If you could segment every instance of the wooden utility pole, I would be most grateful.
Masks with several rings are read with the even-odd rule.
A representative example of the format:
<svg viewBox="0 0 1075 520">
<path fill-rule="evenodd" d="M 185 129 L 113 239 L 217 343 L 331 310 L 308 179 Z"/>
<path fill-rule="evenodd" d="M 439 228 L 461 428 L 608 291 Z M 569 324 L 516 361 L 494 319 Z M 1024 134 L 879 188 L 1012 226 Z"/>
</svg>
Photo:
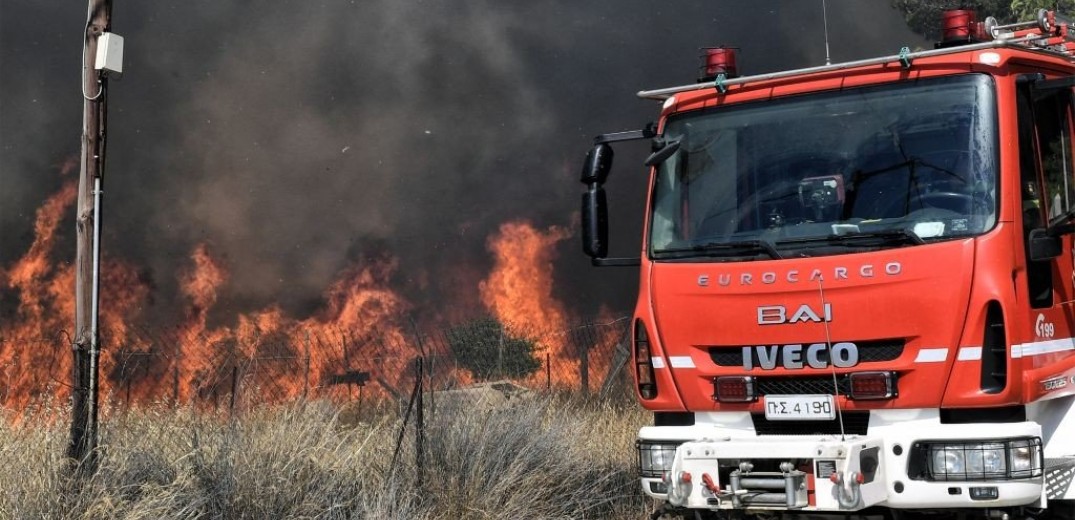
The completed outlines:
<svg viewBox="0 0 1075 520">
<path fill-rule="evenodd" d="M 100 196 L 105 155 L 105 132 L 107 89 L 107 79 L 96 70 L 95 63 L 99 37 L 110 29 L 112 0 L 89 0 L 83 57 L 81 89 L 84 101 L 82 148 L 76 223 L 77 236 L 75 306 L 75 328 L 72 371 L 72 410 L 71 435 L 66 455 L 81 467 L 94 467 L 97 439 L 97 362 L 99 353 L 97 312 L 99 280 L 99 264 Z"/>
</svg>

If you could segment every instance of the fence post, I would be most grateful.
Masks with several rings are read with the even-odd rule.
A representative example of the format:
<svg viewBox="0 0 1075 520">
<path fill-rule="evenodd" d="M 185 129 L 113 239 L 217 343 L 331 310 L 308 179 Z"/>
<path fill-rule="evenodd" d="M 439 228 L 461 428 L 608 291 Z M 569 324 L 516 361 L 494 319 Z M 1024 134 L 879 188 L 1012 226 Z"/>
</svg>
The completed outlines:
<svg viewBox="0 0 1075 520">
<path fill-rule="evenodd" d="M 362 416 L 363 405 L 364 395 L 364 385 L 359 386 L 359 391 L 358 408 L 356 414 L 357 419 L 355 420 L 360 420 Z"/>
<path fill-rule="evenodd" d="M 236 395 L 238 384 L 238 369 L 237 365 L 233 365 L 232 370 L 231 393 L 230 397 L 229 410 L 229 416 L 233 418 L 236 402 Z"/>
<path fill-rule="evenodd" d="M 545 367 L 546 365 L 546 370 L 547 390 L 551 390 L 551 355 L 546 351 L 546 360 Z"/>
<path fill-rule="evenodd" d="M 589 348 L 583 345 L 583 348 L 579 349 L 580 361 L 579 367 L 580 375 L 580 383 L 581 389 L 584 394 L 588 394 L 589 380 Z"/>
<path fill-rule="evenodd" d="M 435 372 L 435 364 L 436 356 L 434 355 L 430 357 L 429 379 L 430 395 L 430 414 L 431 418 L 435 417 L 436 410 L 435 397 L 435 384 L 434 380 Z"/>
<path fill-rule="evenodd" d="M 349 346 L 350 340 L 346 331 L 337 327 L 336 331 L 339 335 L 340 339 L 340 346 L 344 364 L 344 370 L 349 370 L 352 366 L 350 358 Z M 353 385 L 349 384 L 345 386 L 346 389 L 346 396 L 348 400 L 353 399 Z"/>
<path fill-rule="evenodd" d="M 318 351 L 319 355 L 323 357 L 327 357 L 331 359 L 331 354 L 326 354 L 326 352 L 330 352 L 332 347 L 331 342 L 329 342 L 327 346 L 325 341 L 322 340 L 323 336 L 319 334 L 315 334 L 315 338 L 318 343 Z M 326 388 L 323 380 L 321 383 L 322 392 L 324 392 Z M 335 391 L 329 389 L 329 394 L 331 395 L 335 394 Z M 345 364 L 344 366 L 350 366 Z"/>
<path fill-rule="evenodd" d="M 176 358 L 173 367 L 173 399 L 172 401 L 173 407 L 178 407 L 179 395 L 179 378 L 178 369 L 179 360 L 180 359 Z"/>
<path fill-rule="evenodd" d="M 422 489 L 424 478 L 424 437 L 425 433 L 424 426 L 423 400 L 424 386 L 424 359 L 420 356 L 416 362 L 416 382 L 417 386 L 416 403 L 416 489 Z"/>
<path fill-rule="evenodd" d="M 617 381 L 617 378 L 623 368 L 627 363 L 631 356 L 630 348 L 628 344 L 630 340 L 631 322 L 627 319 L 627 324 L 622 331 L 613 347 L 612 358 L 605 375 L 601 386 L 600 393 L 601 396 L 607 396 Z"/>
<path fill-rule="evenodd" d="M 309 331 L 308 328 L 305 332 L 305 368 L 304 377 L 303 396 L 303 400 L 306 401 L 308 397 L 310 369 L 311 365 L 310 352 L 310 344 Z"/>
<path fill-rule="evenodd" d="M 500 327 L 499 340 L 498 338 L 497 359 L 496 372 L 499 376 L 503 374 L 503 370 L 502 366 L 503 362 L 503 355 L 504 341 L 505 329 L 506 327 L 502 324 Z"/>
</svg>

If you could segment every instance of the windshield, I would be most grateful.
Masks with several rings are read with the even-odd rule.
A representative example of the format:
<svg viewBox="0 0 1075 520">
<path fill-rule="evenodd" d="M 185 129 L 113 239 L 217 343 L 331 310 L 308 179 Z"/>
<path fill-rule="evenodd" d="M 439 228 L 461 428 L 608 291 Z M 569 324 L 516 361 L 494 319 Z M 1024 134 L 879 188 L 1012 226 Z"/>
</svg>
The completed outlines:
<svg viewBox="0 0 1075 520">
<path fill-rule="evenodd" d="M 669 118 L 664 131 L 665 143 L 680 143 L 677 151 L 657 167 L 650 230 L 650 253 L 655 259 L 696 257 L 773 258 L 837 254 L 889 247 L 899 247 L 979 234 L 992 228 L 996 219 L 996 139 L 993 82 L 988 76 L 976 74 L 904 82 L 704 110 Z"/>
</svg>

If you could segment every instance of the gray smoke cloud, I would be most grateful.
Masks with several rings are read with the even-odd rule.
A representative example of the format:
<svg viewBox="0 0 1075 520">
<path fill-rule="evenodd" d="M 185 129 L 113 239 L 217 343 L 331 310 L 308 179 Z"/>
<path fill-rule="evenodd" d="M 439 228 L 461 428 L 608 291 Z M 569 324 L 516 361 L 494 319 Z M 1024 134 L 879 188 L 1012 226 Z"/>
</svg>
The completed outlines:
<svg viewBox="0 0 1075 520">
<path fill-rule="evenodd" d="M 115 2 L 112 29 L 126 38 L 125 77 L 110 88 L 105 251 L 142 265 L 156 287 L 157 313 L 175 312 L 176 274 L 194 245 L 205 240 L 233 274 L 219 305 L 223 314 L 277 303 L 294 312 L 309 312 L 342 268 L 364 257 L 391 254 L 401 261 L 395 284 L 421 307 L 435 308 L 458 298 L 476 300 L 476 282 L 491 266 L 485 239 L 503 221 L 525 218 L 539 226 L 568 225 L 578 203 L 577 169 L 593 134 L 638 128 L 655 117 L 658 106 L 634 99 L 635 90 L 693 82 L 700 46 L 726 44 L 742 47 L 741 66 L 746 74 L 818 64 L 824 60 L 820 1 L 654 2 L 631 0 L 516 2 L 474 1 L 367 0 Z M 33 210 L 60 184 L 55 165 L 78 153 L 81 107 L 78 85 L 83 7 L 58 0 L 4 0 L 0 13 L 0 266 L 19 257 L 31 241 Z M 829 0 L 828 7 L 832 54 L 835 61 L 896 53 L 901 45 L 924 46 L 886 1 Z M 599 304 L 629 310 L 636 271 L 590 269 L 573 238 L 560 247 L 556 292 L 581 315 L 592 314 Z M 638 248 L 644 196 L 643 146 L 617 148 L 617 169 L 611 182 L 614 250 L 627 255 Z"/>
</svg>

